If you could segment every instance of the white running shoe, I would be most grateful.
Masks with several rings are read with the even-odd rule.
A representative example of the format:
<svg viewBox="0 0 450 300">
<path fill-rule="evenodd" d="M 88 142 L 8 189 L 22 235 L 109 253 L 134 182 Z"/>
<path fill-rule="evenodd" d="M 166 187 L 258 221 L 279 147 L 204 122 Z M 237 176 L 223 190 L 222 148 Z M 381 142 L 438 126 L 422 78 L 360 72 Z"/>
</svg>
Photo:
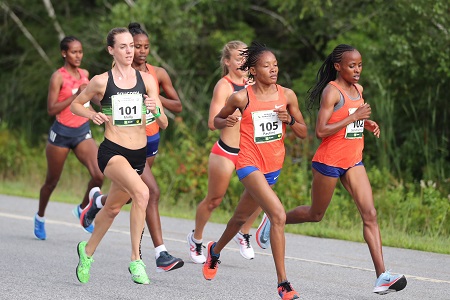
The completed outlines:
<svg viewBox="0 0 450 300">
<path fill-rule="evenodd" d="M 250 260 L 254 258 L 255 256 L 254 251 L 251 245 L 250 244 L 250 234 L 243 234 L 239 231 L 233 238 L 234 241 L 239 245 L 240 253 L 244 258 Z"/>
<path fill-rule="evenodd" d="M 390 274 L 390 271 L 385 271 L 387 272 L 382 273 L 377 279 L 374 286 L 373 292 L 381 295 L 386 294 L 391 292 L 395 292 L 403 290 L 406 286 L 407 285 L 407 281 L 404 275 L 400 274 L 398 275 L 394 275 Z"/>
<path fill-rule="evenodd" d="M 203 264 L 206 262 L 206 258 L 203 253 L 202 244 L 203 243 L 196 243 L 192 240 L 193 236 L 194 230 L 188 234 L 187 237 L 187 241 L 189 249 L 189 254 L 190 258 L 194 263 L 199 264 Z"/>
</svg>

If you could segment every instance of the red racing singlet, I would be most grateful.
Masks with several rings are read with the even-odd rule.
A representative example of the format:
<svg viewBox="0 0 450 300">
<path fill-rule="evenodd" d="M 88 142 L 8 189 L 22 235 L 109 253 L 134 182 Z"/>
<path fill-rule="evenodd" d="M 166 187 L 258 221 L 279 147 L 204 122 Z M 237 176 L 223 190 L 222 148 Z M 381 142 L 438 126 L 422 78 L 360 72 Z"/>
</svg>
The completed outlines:
<svg viewBox="0 0 450 300">
<path fill-rule="evenodd" d="M 286 125 L 278 119 L 277 113 L 273 112 L 273 110 L 287 105 L 287 101 L 283 91 L 283 86 L 277 85 L 278 94 L 276 99 L 269 101 L 259 101 L 256 97 L 251 86 L 246 87 L 249 99 L 248 105 L 242 113 L 242 117 L 240 127 L 240 148 L 236 170 L 249 166 L 257 167 L 261 172 L 265 174 L 276 171 L 282 168 L 284 162 L 285 154 L 284 140 Z"/>
<path fill-rule="evenodd" d="M 362 154 L 364 146 L 363 129 L 364 131 L 364 120 L 359 120 L 343 128 L 333 135 L 323 138 L 312 160 L 313 161 L 322 163 L 331 166 L 347 169 L 362 161 Z M 357 108 L 364 104 L 364 100 L 361 93 L 355 85 L 354 85 L 360 95 L 359 99 L 354 100 L 350 99 L 343 89 L 335 82 L 332 81 L 328 83 L 337 88 L 343 96 L 344 100 L 344 105 L 332 113 L 332 114 L 328 122 L 330 124 L 338 122 L 354 112 Z"/>
<path fill-rule="evenodd" d="M 147 116 L 146 135 L 148 136 L 152 136 L 158 133 L 159 131 L 159 126 L 156 121 L 156 117 L 155 119 L 152 114 L 148 112 L 146 118 Z M 153 77 L 155 81 L 158 88 L 158 96 L 160 91 L 159 88 L 159 83 L 157 77 L 156 72 L 153 66 L 149 64 L 146 64 L 147 69 L 147 73 L 150 73 Z M 162 107 L 159 109 L 163 109 Z"/>
<path fill-rule="evenodd" d="M 78 90 L 81 85 L 85 83 L 87 84 L 90 81 L 81 69 L 77 68 L 77 70 L 80 75 L 80 79 L 77 79 L 70 74 L 63 66 L 58 71 L 62 75 L 63 81 L 57 100 L 57 102 L 61 102 L 75 94 Z M 69 105 L 56 115 L 56 120 L 60 123 L 68 127 L 77 128 L 89 121 L 89 119 L 73 114 L 70 110 L 70 105 Z"/>
</svg>

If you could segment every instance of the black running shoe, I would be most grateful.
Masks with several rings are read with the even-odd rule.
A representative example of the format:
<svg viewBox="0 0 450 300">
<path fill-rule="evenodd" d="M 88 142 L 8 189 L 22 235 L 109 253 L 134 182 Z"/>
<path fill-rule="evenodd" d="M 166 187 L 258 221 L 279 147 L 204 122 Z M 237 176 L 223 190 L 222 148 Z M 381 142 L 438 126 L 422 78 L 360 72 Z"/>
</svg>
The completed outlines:
<svg viewBox="0 0 450 300">
<path fill-rule="evenodd" d="M 184 261 L 182 259 L 174 257 L 171 255 L 166 251 L 161 251 L 160 255 L 156 261 L 156 267 L 157 265 L 156 271 L 159 272 L 166 272 L 180 268 L 184 265 Z"/>
<path fill-rule="evenodd" d="M 101 209 L 96 204 L 96 198 L 101 195 L 102 195 L 100 189 L 97 187 L 93 187 L 95 188 L 92 188 L 89 194 L 89 203 L 87 207 L 83 210 L 80 216 L 80 221 L 81 225 L 85 228 L 87 228 L 92 225 L 96 215 Z"/>
</svg>

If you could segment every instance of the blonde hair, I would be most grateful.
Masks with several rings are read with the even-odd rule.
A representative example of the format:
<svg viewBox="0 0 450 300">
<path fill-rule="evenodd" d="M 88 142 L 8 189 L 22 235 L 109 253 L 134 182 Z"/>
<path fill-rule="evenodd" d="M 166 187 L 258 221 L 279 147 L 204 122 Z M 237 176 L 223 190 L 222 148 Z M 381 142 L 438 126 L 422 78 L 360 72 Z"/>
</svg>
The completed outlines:
<svg viewBox="0 0 450 300">
<path fill-rule="evenodd" d="M 244 42 L 237 40 L 234 41 L 231 41 L 226 44 L 225 45 L 222 49 L 221 54 L 220 64 L 222 69 L 222 76 L 228 75 L 229 71 L 229 70 L 224 61 L 231 58 L 231 51 L 234 50 L 241 49 L 247 47 L 247 46 Z"/>
</svg>

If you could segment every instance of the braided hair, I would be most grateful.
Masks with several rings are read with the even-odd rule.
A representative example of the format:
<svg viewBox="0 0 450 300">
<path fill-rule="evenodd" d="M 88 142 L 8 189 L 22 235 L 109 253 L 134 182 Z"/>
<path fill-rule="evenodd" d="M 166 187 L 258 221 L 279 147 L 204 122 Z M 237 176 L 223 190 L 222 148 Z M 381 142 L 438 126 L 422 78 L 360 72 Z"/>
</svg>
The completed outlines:
<svg viewBox="0 0 450 300">
<path fill-rule="evenodd" d="M 146 35 L 148 38 L 148 35 L 146 31 L 142 28 L 140 24 L 136 22 L 133 22 L 128 25 L 129 32 L 132 34 L 133 38 L 135 35 L 142 34 Z"/>
<path fill-rule="evenodd" d="M 78 41 L 80 42 L 79 39 L 74 36 L 65 36 L 60 42 L 60 49 L 61 51 L 65 51 L 69 50 L 69 45 L 71 42 Z"/>
<path fill-rule="evenodd" d="M 344 53 L 350 51 L 357 50 L 352 46 L 344 44 L 341 44 L 334 48 L 334 49 L 330 55 L 326 59 L 322 65 L 319 69 L 317 73 L 316 79 L 316 83 L 313 87 L 308 90 L 308 98 L 307 96 L 308 109 L 312 109 L 314 106 L 314 102 L 319 99 L 324 89 L 329 82 L 336 79 L 337 75 L 337 72 L 333 64 L 341 62 Z"/>
<path fill-rule="evenodd" d="M 265 52 L 273 52 L 265 45 L 255 41 L 253 41 L 250 46 L 241 51 L 241 56 L 243 57 L 244 61 L 243 63 L 239 69 L 243 71 L 247 71 L 249 75 L 248 76 L 250 81 L 254 79 L 254 76 L 249 72 L 250 68 L 256 66 L 257 63 L 261 55 Z"/>
</svg>

